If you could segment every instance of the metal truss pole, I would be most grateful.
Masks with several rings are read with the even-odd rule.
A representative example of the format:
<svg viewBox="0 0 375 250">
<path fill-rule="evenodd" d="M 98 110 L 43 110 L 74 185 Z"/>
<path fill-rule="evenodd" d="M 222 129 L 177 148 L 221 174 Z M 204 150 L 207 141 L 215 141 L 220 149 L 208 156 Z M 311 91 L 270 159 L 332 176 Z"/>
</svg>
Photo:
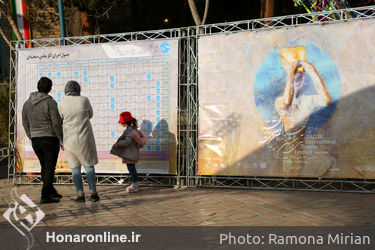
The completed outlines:
<svg viewBox="0 0 375 250">
<path fill-rule="evenodd" d="M 186 103 L 187 69 L 186 71 L 188 61 L 187 56 L 188 47 L 187 44 L 187 30 L 182 28 L 181 33 L 181 38 L 179 42 L 179 74 L 178 97 L 178 132 L 177 159 L 177 186 L 187 186 L 186 163 L 186 118 L 187 116 L 186 111 L 187 107 Z"/>
<path fill-rule="evenodd" d="M 182 86 L 182 93 L 180 101 L 183 105 L 182 116 L 180 116 L 180 123 L 184 123 L 181 136 L 182 144 L 181 150 L 183 159 L 182 159 L 180 164 L 184 171 L 186 180 L 186 185 L 189 187 L 193 187 L 197 186 L 197 164 L 198 142 L 198 107 L 199 103 L 198 92 L 198 27 L 190 27 L 185 30 L 185 36 L 183 40 L 184 47 L 182 49 L 185 58 L 181 77 L 185 80 Z"/>
<path fill-rule="evenodd" d="M 8 162 L 8 182 L 12 178 L 14 184 L 16 180 L 16 162 L 17 158 L 16 151 L 16 146 L 17 110 L 17 95 L 16 91 L 17 69 L 17 55 L 16 46 L 18 46 L 18 43 L 12 42 L 10 48 L 10 71 L 9 94 L 9 109 L 8 142 L 9 153 Z"/>
<path fill-rule="evenodd" d="M 180 180 L 180 185 L 190 187 L 196 185 L 196 180 L 197 148 L 197 120 L 198 115 L 197 74 L 197 36 L 196 27 L 192 27 L 181 30 L 183 34 L 180 41 L 181 46 L 180 51 L 180 69 L 179 100 L 179 145 L 178 150 L 179 154 L 178 161 L 179 176 Z"/>
<path fill-rule="evenodd" d="M 187 57 L 188 61 L 187 66 L 187 91 L 186 95 L 187 99 L 187 120 L 186 143 L 187 143 L 186 156 L 187 174 L 188 186 L 196 186 L 197 160 L 197 136 L 198 131 L 197 127 L 198 119 L 198 62 L 197 58 L 198 54 L 197 42 L 198 36 L 198 29 L 195 27 L 188 29 L 187 48 Z"/>
</svg>

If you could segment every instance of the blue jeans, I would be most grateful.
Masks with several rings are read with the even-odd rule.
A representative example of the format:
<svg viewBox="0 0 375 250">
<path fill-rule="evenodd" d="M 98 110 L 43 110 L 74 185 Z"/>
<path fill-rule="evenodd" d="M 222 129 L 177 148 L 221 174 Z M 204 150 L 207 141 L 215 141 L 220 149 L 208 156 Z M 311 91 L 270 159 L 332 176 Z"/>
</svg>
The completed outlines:
<svg viewBox="0 0 375 250">
<path fill-rule="evenodd" d="M 129 172 L 132 176 L 132 179 L 133 183 L 137 183 L 138 181 L 138 176 L 135 166 L 135 164 L 127 164 L 127 167 Z"/>
<path fill-rule="evenodd" d="M 78 194 L 84 194 L 82 183 L 81 166 L 79 166 L 71 169 L 72 171 L 73 180 Z M 88 167 L 84 166 L 86 174 L 86 177 L 89 185 L 90 193 L 96 193 L 96 185 L 95 170 L 93 166 Z"/>
</svg>

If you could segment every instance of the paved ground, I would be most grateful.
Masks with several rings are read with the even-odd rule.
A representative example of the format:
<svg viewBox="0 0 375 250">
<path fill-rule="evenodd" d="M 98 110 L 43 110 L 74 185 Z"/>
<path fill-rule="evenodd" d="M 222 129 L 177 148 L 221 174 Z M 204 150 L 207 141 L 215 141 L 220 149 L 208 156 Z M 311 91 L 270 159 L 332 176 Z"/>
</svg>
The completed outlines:
<svg viewBox="0 0 375 250">
<path fill-rule="evenodd" d="M 375 225 L 375 195 L 369 194 L 308 192 L 296 191 L 271 191 L 193 188 L 189 189 L 180 189 L 153 187 L 143 187 L 139 193 L 133 194 L 126 194 L 124 186 L 99 186 L 98 190 L 101 198 L 101 202 L 93 203 L 89 201 L 84 204 L 78 204 L 73 201 L 75 197 L 74 185 L 61 186 L 56 186 L 60 193 L 64 195 L 60 203 L 40 205 L 46 216 L 39 225 L 51 226 L 60 225 L 72 226 L 76 225 L 99 226 L 111 225 L 160 226 L 198 225 L 233 226 L 237 225 L 250 226 L 288 226 L 293 225 L 334 226 Z M 10 184 L 5 180 L 0 180 L 0 201 L 1 215 L 8 207 L 8 201 L 10 201 L 10 192 L 14 185 Z M 16 187 L 18 195 L 27 194 L 38 206 L 40 195 L 40 185 L 24 185 Z M 0 223 L 5 223 L 5 219 L 0 215 Z"/>
</svg>

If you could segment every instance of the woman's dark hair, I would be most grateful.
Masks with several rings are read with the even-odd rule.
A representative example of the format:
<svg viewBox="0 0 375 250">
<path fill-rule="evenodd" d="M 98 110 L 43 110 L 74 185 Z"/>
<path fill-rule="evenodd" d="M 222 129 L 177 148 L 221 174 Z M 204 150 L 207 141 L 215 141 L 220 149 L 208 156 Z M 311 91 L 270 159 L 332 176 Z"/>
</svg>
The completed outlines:
<svg viewBox="0 0 375 250">
<path fill-rule="evenodd" d="M 42 77 L 38 82 L 37 87 L 38 91 L 41 92 L 48 94 L 51 91 L 52 87 L 52 80 L 46 77 Z"/>
<path fill-rule="evenodd" d="M 134 128 L 132 129 L 137 129 L 138 128 L 137 121 L 136 119 L 133 119 L 124 123 L 128 125 L 128 126 Z"/>
</svg>

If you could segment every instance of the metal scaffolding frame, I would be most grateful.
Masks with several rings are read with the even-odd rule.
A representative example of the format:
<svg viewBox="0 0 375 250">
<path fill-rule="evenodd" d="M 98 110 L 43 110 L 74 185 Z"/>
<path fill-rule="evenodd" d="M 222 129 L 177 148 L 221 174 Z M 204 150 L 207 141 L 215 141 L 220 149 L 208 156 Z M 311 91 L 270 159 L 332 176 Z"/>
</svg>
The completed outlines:
<svg viewBox="0 0 375 250">
<path fill-rule="evenodd" d="M 196 173 L 194 186 L 203 187 L 209 187 L 267 189 L 288 190 L 321 191 L 359 192 L 368 193 L 375 193 L 375 180 L 349 179 L 332 179 L 310 178 L 282 178 L 235 176 L 201 176 Z M 196 44 L 200 37 L 208 36 L 218 34 L 229 34 L 243 32 L 267 30 L 286 28 L 309 25 L 321 25 L 338 23 L 375 18 L 375 6 L 368 6 L 359 8 L 343 9 L 317 13 L 310 13 L 260 19 L 234 22 L 215 24 L 210 24 L 197 27 Z"/>
<path fill-rule="evenodd" d="M 375 193 L 375 181 L 361 180 L 341 180 L 310 178 L 280 178 L 237 176 L 201 176 L 197 174 L 198 138 L 198 109 L 199 105 L 198 90 L 198 41 L 201 36 L 207 36 L 217 34 L 227 34 L 241 32 L 287 28 L 305 25 L 317 25 L 375 18 L 375 6 L 336 10 L 318 13 L 311 13 L 235 22 L 216 24 L 211 24 L 186 28 L 126 33 L 50 39 L 44 39 L 14 42 L 11 51 L 10 102 L 9 137 L 10 155 L 8 162 L 9 176 L 15 184 L 41 184 L 40 175 L 28 175 L 24 173 L 16 173 L 16 166 L 17 156 L 15 151 L 16 141 L 16 105 L 17 49 L 25 49 L 29 45 L 33 47 L 47 47 L 64 45 L 75 45 L 124 42 L 178 38 L 179 42 L 178 110 L 177 153 L 177 175 L 140 175 L 141 184 L 148 185 L 202 187 L 246 188 L 261 189 L 296 190 L 354 192 Z M 99 174 L 96 181 L 100 185 L 118 185 L 129 182 L 129 175 Z M 72 177 L 66 174 L 56 174 L 56 184 L 72 184 Z"/>
<path fill-rule="evenodd" d="M 129 42 L 149 40 L 180 39 L 181 29 L 167 29 L 162 30 L 113 34 L 98 35 L 77 37 L 59 38 L 45 39 L 27 40 L 12 42 L 10 50 L 11 54 L 10 94 L 9 97 L 9 143 L 10 151 L 8 159 L 8 179 L 12 179 L 13 184 L 42 184 L 40 175 L 21 173 L 17 173 L 16 169 L 17 163 L 16 145 L 17 123 L 17 95 L 16 91 L 17 73 L 17 51 L 20 49 L 26 49 L 36 47 L 52 47 L 57 46 L 97 44 L 106 43 Z M 176 175 L 139 174 L 139 181 L 140 185 L 176 186 L 179 179 Z M 111 174 L 98 174 L 96 176 L 98 185 L 119 185 L 131 183 L 129 175 Z M 67 174 L 55 174 L 55 184 L 73 184 L 71 175 Z M 182 125 L 178 124 L 178 132 Z M 181 65 L 181 58 L 179 58 L 179 64 Z M 176 139 L 180 142 L 181 138 Z"/>
</svg>

